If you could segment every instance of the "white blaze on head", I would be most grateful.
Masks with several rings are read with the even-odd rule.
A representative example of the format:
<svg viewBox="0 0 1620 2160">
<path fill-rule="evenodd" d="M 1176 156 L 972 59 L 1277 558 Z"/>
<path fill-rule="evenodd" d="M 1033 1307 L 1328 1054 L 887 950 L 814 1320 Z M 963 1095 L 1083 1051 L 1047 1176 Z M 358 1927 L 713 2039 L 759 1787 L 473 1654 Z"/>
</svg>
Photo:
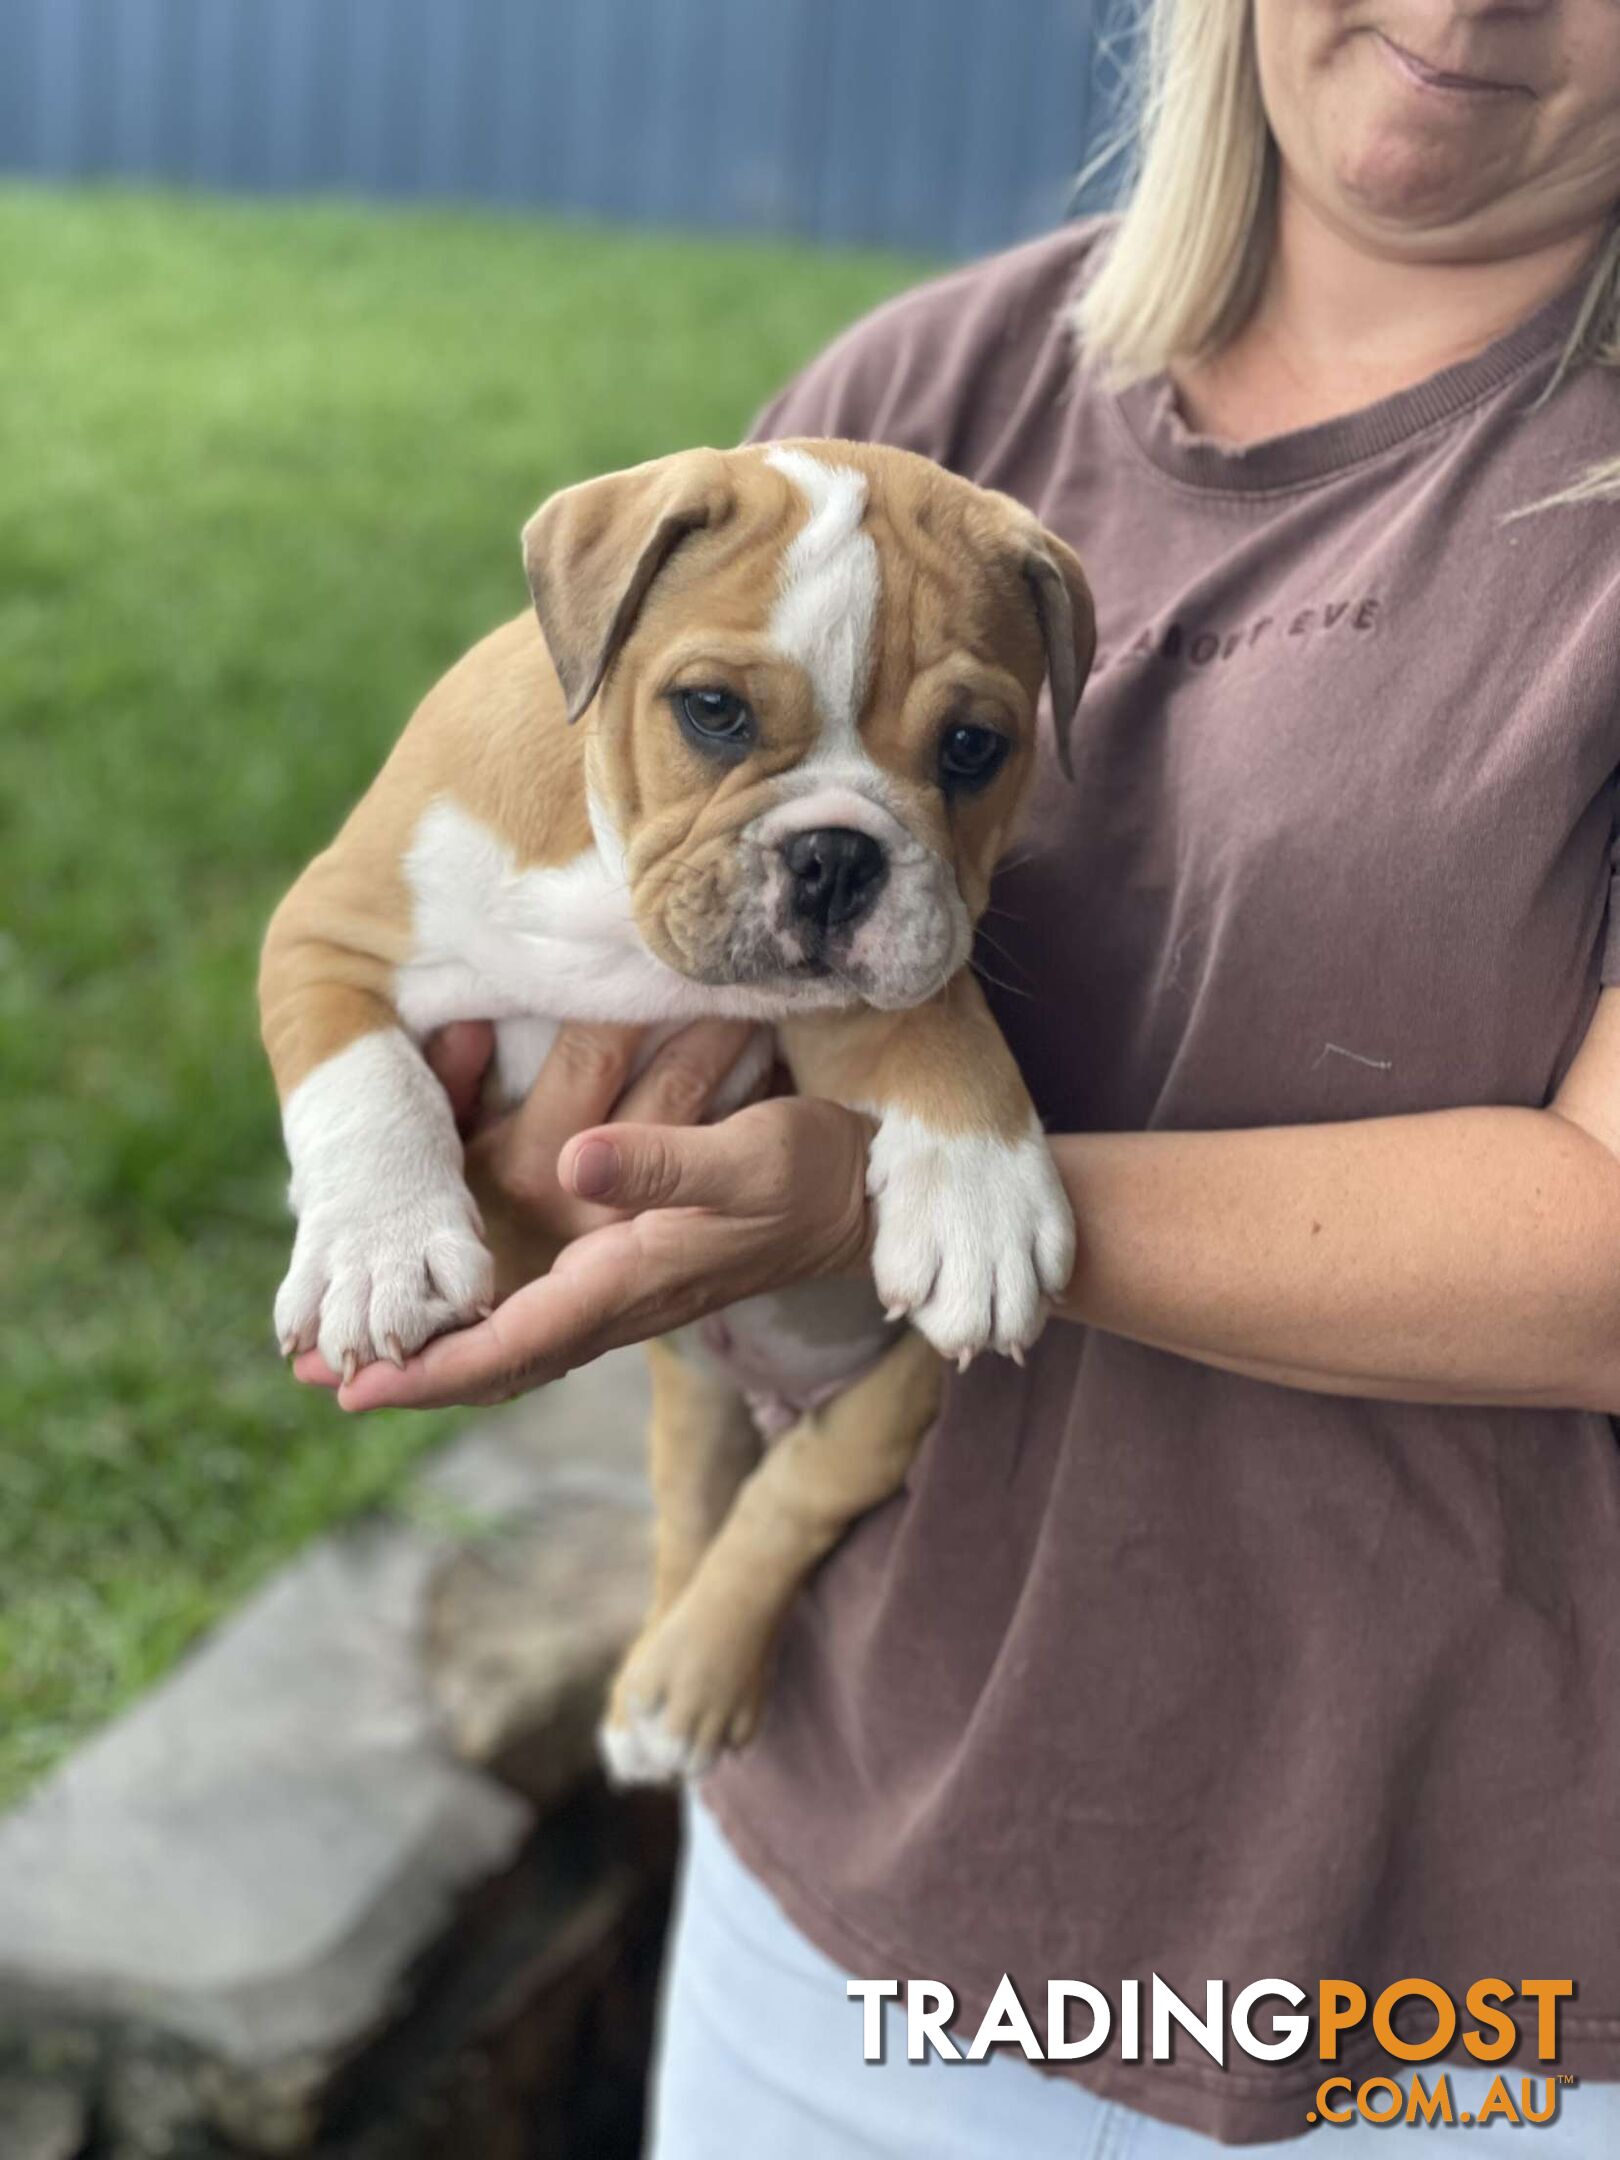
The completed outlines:
<svg viewBox="0 0 1620 2160">
<path fill-rule="evenodd" d="M 764 459 L 791 480 L 807 501 L 810 515 L 784 554 L 779 591 L 766 633 L 783 655 L 804 667 L 811 682 L 823 731 L 817 756 L 858 753 L 858 722 L 870 680 L 881 582 L 877 547 L 861 523 L 867 500 L 866 477 L 850 467 L 827 464 L 799 449 L 771 448 Z"/>
<path fill-rule="evenodd" d="M 844 978 L 879 1009 L 897 1010 L 931 996 L 965 960 L 972 930 L 951 862 L 909 824 L 907 792 L 862 742 L 858 726 L 873 677 L 882 590 L 878 547 L 861 523 L 868 501 L 868 480 L 857 470 L 823 461 L 802 449 L 775 446 L 765 452 L 766 461 L 784 474 L 807 503 L 808 516 L 786 549 L 767 635 L 779 653 L 806 670 L 820 724 L 814 745 L 777 783 L 777 799 L 748 829 L 770 863 L 762 898 L 763 912 L 792 911 L 782 846 L 794 834 L 827 828 L 862 831 L 881 844 L 889 872 L 875 903 L 848 939 L 842 962 Z"/>
</svg>

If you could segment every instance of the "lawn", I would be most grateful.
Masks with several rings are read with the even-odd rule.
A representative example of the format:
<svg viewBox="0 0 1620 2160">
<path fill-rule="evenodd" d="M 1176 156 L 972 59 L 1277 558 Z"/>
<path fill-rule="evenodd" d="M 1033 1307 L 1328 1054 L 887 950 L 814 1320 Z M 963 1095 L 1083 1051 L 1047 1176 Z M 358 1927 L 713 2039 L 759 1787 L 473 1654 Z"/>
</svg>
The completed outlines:
<svg viewBox="0 0 1620 2160">
<path fill-rule="evenodd" d="M 917 272 L 897 261 L 457 215 L 249 206 L 0 190 L 0 1145 L 0 1799 L 8 1798 L 153 1677 L 278 1558 L 335 1518 L 380 1499 L 445 1422 L 404 1416 L 349 1422 L 287 1378 L 270 1344 L 269 1309 L 290 1237 L 273 1099 L 256 1040 L 252 993 L 257 938 L 272 902 L 361 788 L 422 689 L 479 632 L 524 604 L 515 534 L 523 518 L 555 485 L 688 443 L 735 441 L 758 402 L 841 325 Z"/>
</svg>

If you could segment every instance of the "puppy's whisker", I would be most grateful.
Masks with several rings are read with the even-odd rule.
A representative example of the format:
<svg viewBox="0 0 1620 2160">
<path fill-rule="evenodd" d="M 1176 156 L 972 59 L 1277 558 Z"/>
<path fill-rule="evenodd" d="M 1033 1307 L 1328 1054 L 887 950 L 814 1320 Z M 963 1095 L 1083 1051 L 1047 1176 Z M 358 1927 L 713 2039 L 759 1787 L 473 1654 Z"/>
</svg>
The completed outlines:
<svg viewBox="0 0 1620 2160">
<path fill-rule="evenodd" d="M 1025 977 L 1028 994 L 1034 994 L 1033 980 L 1018 959 L 985 930 L 981 920 L 977 935 L 1005 965 Z"/>
<path fill-rule="evenodd" d="M 1011 958 L 1006 949 L 988 928 L 986 919 L 981 917 L 976 929 L 976 934 L 981 937 L 1005 957 Z"/>
<path fill-rule="evenodd" d="M 971 964 L 972 972 L 982 981 L 1007 995 L 1033 999 L 1035 993 L 1030 988 L 1005 981 L 995 975 L 976 959 Z"/>
</svg>

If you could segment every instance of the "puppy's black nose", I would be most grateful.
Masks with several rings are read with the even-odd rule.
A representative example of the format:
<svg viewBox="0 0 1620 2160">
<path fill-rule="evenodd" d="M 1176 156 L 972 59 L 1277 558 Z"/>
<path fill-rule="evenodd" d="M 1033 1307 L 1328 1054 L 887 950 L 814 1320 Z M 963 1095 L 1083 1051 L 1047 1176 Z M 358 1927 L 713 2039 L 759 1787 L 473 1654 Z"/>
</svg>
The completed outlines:
<svg viewBox="0 0 1620 2160">
<path fill-rule="evenodd" d="M 793 880 L 792 901 L 796 913 L 826 930 L 855 922 L 869 912 L 885 880 L 888 866 L 885 850 L 870 835 L 853 829 L 831 828 L 797 833 L 784 843 L 782 853 Z"/>
</svg>

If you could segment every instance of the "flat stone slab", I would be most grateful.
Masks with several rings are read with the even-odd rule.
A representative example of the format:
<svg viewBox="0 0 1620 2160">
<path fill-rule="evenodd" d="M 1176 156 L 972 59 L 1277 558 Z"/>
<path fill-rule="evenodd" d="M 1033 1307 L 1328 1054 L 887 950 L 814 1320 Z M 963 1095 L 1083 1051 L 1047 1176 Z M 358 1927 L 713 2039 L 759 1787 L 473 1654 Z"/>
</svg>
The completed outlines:
<svg viewBox="0 0 1620 2160">
<path fill-rule="evenodd" d="M 473 1542 L 454 1555 L 435 1578 L 428 1604 L 424 1650 L 425 1670 L 458 1757 L 494 1770 L 503 1782 L 542 1806 L 578 1779 L 581 1763 L 591 1760 L 608 1682 L 646 1607 L 650 1577 L 650 1522 L 618 1501 L 570 1494 L 553 1503 L 541 1519 L 514 1533 Z"/>
<path fill-rule="evenodd" d="M 0 2076 L 0 2160 L 76 2160 L 90 2132 L 89 2108 L 80 2096 L 61 2086 Z"/>
<path fill-rule="evenodd" d="M 0 2028 L 28 2004 L 94 2021 L 134 2020 L 231 2065 L 261 2070 L 298 2061 L 312 2075 L 391 2016 L 416 1959 L 441 1937 L 467 1894 L 511 1864 L 536 1823 L 535 1804 L 481 1766 L 512 1744 L 524 1715 L 541 1721 L 571 1703 L 550 1762 L 554 1789 L 585 1770 L 590 1744 L 577 1710 L 633 1624 L 642 1593 L 648 1505 L 643 1465 L 647 1394 L 643 1358 L 624 1352 L 473 1428 L 426 1468 L 399 1509 L 322 1540 L 276 1576 L 161 1684 L 0 1822 Z M 431 1613 L 441 1646 L 460 1638 L 445 1613 L 476 1612 L 473 1658 L 448 1657 L 431 1685 L 422 1656 Z M 529 1663 L 496 1657 L 490 1626 L 526 1630 Z M 479 1700 L 479 1664 L 493 1676 L 494 1707 Z M 463 1587 L 436 1603 L 435 1586 L 447 1573 Z"/>
</svg>

